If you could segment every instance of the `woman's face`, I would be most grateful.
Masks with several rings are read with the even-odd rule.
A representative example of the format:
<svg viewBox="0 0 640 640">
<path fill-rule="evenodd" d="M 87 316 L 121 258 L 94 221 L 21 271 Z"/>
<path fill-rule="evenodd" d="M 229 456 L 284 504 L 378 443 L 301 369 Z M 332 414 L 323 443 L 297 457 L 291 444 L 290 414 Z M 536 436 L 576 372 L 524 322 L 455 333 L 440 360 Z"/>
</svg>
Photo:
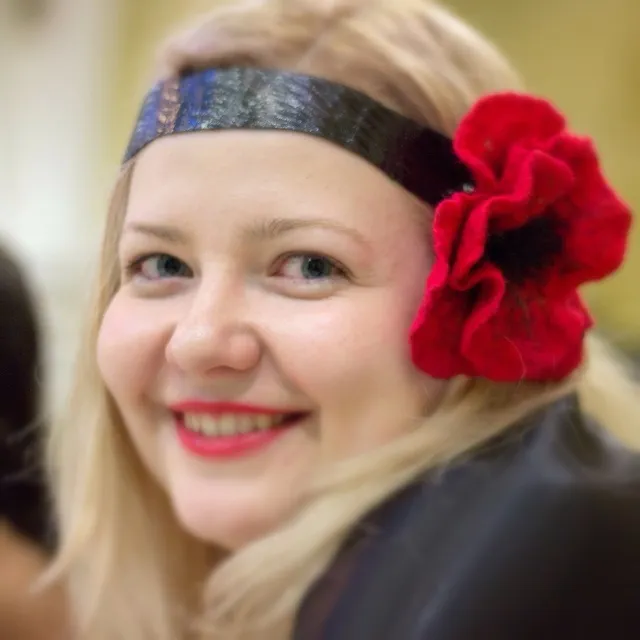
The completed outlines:
<svg viewBox="0 0 640 640">
<path fill-rule="evenodd" d="M 408 336 L 430 266 L 425 213 L 407 193 L 363 160 L 327 142 L 297 133 L 230 131 L 172 136 L 153 143 L 138 157 L 119 247 L 122 282 L 104 317 L 98 344 L 99 367 L 141 459 L 169 495 L 180 525 L 198 538 L 233 549 L 277 526 L 298 506 L 314 476 L 339 460 L 376 448 L 410 429 L 441 386 L 419 374 L 410 362 Z"/>
</svg>

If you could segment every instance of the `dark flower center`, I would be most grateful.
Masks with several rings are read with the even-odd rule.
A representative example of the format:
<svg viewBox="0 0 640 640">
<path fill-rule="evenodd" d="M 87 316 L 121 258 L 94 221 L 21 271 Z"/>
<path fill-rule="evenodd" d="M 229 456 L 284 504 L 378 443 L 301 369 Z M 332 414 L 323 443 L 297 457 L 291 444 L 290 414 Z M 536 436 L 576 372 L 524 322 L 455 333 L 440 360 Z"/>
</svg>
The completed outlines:
<svg viewBox="0 0 640 640">
<path fill-rule="evenodd" d="M 490 234 L 486 246 L 486 258 L 501 270 L 507 282 L 518 285 L 525 281 L 535 279 L 541 276 L 563 250 L 563 238 L 561 226 L 557 218 L 551 214 L 543 214 L 536 217 L 521 227 L 504 232 Z"/>
</svg>

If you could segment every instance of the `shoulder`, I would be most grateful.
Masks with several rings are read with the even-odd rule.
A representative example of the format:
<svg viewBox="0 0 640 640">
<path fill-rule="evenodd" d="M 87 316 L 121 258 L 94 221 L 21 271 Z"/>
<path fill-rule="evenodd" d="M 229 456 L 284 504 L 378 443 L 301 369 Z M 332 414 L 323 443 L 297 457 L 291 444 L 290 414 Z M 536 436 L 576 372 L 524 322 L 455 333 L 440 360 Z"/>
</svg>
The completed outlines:
<svg viewBox="0 0 640 640">
<path fill-rule="evenodd" d="M 543 410 L 508 435 L 491 443 L 461 463 L 410 488 L 383 507 L 356 546 L 358 554 L 332 614 L 335 626 L 328 637 L 355 640 L 399 639 L 462 640 L 470 637 L 497 640 L 549 637 L 616 638 L 637 637 L 640 632 L 640 543 L 640 457 L 617 444 L 599 427 L 581 416 L 575 399 L 569 398 Z M 326 579 L 345 559 L 339 557 Z"/>
</svg>

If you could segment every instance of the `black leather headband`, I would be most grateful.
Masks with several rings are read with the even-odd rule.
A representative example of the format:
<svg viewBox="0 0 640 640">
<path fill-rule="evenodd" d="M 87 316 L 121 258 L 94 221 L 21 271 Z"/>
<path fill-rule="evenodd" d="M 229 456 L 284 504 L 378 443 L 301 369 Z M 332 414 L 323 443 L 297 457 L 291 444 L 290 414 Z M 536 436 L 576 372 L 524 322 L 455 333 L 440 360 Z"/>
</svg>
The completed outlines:
<svg viewBox="0 0 640 640">
<path fill-rule="evenodd" d="M 154 140 L 175 133 L 237 129 L 278 130 L 297 132 L 317 136 L 337 144 L 367 160 L 420 199 L 434 206 L 452 192 L 467 188 L 472 182 L 468 170 L 455 156 L 450 139 L 391 110 L 359 91 L 324 79 L 283 71 L 241 67 L 195 71 L 158 83 L 146 97 L 124 160 L 128 161 Z"/>
</svg>

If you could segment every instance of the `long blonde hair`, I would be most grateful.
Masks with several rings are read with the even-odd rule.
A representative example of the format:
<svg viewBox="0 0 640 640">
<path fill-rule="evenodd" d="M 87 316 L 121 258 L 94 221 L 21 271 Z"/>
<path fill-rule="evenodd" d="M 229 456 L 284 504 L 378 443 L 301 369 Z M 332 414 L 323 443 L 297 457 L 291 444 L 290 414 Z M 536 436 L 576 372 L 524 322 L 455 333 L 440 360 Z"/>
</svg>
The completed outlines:
<svg viewBox="0 0 640 640">
<path fill-rule="evenodd" d="M 347 534 L 362 515 L 427 469 L 450 462 L 539 407 L 576 389 L 583 398 L 585 409 L 634 447 L 640 439 L 627 425 L 640 424 L 640 410 L 634 398 L 635 389 L 624 368 L 600 341 L 590 338 L 587 362 L 574 377 L 555 384 L 495 384 L 480 380 L 453 380 L 440 407 L 410 434 L 377 451 L 352 460 L 318 481 L 302 510 L 280 528 L 229 557 L 194 540 L 180 529 L 165 496 L 142 467 L 97 370 L 95 347 L 101 319 L 119 284 L 116 252 L 133 166 L 126 166 L 117 182 L 108 216 L 95 299 L 78 366 L 75 388 L 65 416 L 54 425 L 50 442 L 50 461 L 61 529 L 61 545 L 53 574 L 68 580 L 82 636 L 94 640 L 184 640 L 191 637 L 212 640 L 284 640 L 288 636 L 292 618 L 310 584 L 324 571 Z M 247 65 L 292 69 L 325 77 L 355 87 L 404 114 L 451 135 L 462 116 L 481 94 L 519 86 L 517 77 L 499 53 L 472 29 L 430 0 L 246 0 L 221 7 L 167 43 L 162 58 L 162 74 L 206 66 Z"/>
</svg>

